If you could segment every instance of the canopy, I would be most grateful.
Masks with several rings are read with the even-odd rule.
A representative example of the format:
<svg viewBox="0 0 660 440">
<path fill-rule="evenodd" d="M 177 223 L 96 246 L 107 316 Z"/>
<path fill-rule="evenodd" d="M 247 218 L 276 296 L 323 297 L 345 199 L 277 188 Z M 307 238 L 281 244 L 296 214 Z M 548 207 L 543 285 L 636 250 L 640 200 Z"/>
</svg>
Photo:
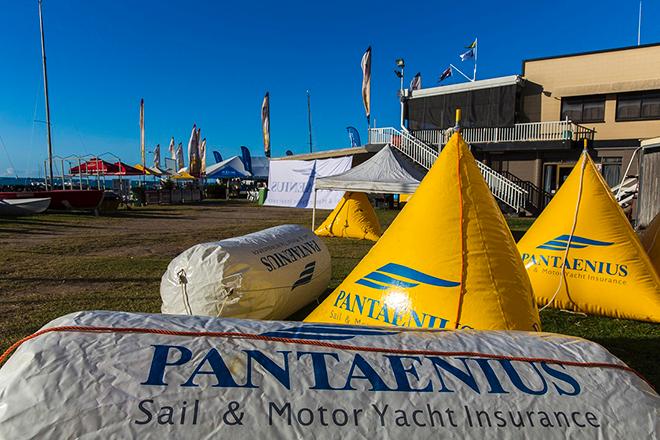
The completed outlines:
<svg viewBox="0 0 660 440">
<path fill-rule="evenodd" d="M 267 179 L 269 175 L 269 158 L 262 156 L 257 157 L 252 157 L 251 160 L 252 173 L 252 177 L 256 178 Z"/>
<path fill-rule="evenodd" d="M 246 170 L 242 160 L 239 156 L 233 156 L 225 160 L 207 167 L 206 172 L 206 178 L 245 178 L 250 177 L 253 175 Z"/>
<path fill-rule="evenodd" d="M 160 176 L 167 173 L 163 171 L 156 167 L 144 167 L 140 164 L 137 164 L 133 167 L 141 172 L 145 172 L 147 175 L 151 175 Z"/>
<path fill-rule="evenodd" d="M 77 174 L 81 173 L 88 174 L 119 175 L 144 175 L 144 170 L 133 167 L 120 161 L 113 163 L 108 162 L 98 158 L 93 158 L 77 166 L 70 168 L 70 174 Z"/>
<path fill-rule="evenodd" d="M 367 161 L 343 173 L 331 176 L 316 179 L 316 189 L 331 189 L 358 192 L 401 193 L 414 193 L 425 174 L 409 160 L 405 158 L 402 153 L 388 144 Z"/>
<path fill-rule="evenodd" d="M 195 180 L 195 177 L 190 174 L 186 171 L 181 171 L 171 176 L 172 179 L 179 180 Z"/>
</svg>

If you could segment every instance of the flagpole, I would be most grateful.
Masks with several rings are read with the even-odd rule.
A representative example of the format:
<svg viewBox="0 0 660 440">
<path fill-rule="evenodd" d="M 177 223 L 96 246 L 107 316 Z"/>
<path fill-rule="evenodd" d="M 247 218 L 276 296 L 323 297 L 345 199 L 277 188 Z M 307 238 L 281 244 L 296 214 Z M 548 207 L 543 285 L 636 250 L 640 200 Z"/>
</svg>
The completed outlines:
<svg viewBox="0 0 660 440">
<path fill-rule="evenodd" d="M 311 154 L 312 152 L 312 145 L 313 147 L 312 138 L 312 132 L 311 111 L 311 101 L 310 92 L 311 91 L 307 90 L 307 102 L 308 120 L 309 142 L 309 150 Z"/>
<path fill-rule="evenodd" d="M 473 79 L 469 77 L 465 74 L 458 68 L 452 64 L 450 64 L 450 67 L 454 69 L 469 81 L 474 81 Z"/>
<path fill-rule="evenodd" d="M 474 57 L 474 64 L 473 77 L 472 81 L 476 81 L 477 66 L 478 46 L 478 38 L 475 38 Z"/>
</svg>

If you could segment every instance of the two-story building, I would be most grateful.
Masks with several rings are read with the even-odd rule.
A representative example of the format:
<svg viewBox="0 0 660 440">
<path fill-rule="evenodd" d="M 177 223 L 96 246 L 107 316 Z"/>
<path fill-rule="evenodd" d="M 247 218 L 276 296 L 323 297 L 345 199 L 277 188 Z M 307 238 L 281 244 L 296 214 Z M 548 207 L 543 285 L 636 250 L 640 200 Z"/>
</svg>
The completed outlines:
<svg viewBox="0 0 660 440">
<path fill-rule="evenodd" d="M 524 60 L 521 74 L 458 84 L 415 90 L 405 100 L 405 117 L 410 133 L 429 144 L 441 148 L 450 133 L 447 129 L 454 125 L 455 108 L 461 107 L 463 115 L 463 136 L 471 145 L 475 156 L 484 163 L 520 185 L 532 194 L 537 208 L 541 209 L 571 171 L 582 149 L 583 139 L 587 138 L 590 151 L 607 182 L 613 187 L 619 184 L 629 165 L 628 175 L 637 175 L 637 161 L 632 159 L 642 140 L 660 136 L 660 44 L 647 45 Z"/>
</svg>

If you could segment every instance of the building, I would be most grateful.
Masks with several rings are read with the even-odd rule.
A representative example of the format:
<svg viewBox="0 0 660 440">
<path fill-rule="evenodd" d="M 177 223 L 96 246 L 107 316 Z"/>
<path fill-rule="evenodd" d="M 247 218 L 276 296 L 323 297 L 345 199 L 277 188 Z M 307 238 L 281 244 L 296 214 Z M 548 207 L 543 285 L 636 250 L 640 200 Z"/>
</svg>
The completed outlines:
<svg viewBox="0 0 660 440">
<path fill-rule="evenodd" d="M 631 160 L 642 139 L 660 136 L 660 44 L 631 47 L 525 60 L 520 74 L 511 76 L 417 90 L 408 95 L 404 105 L 407 127 L 414 136 L 431 146 L 441 148 L 450 133 L 447 129 L 453 126 L 455 109 L 460 106 L 463 114 L 464 138 L 471 144 L 474 155 L 486 165 L 525 189 L 530 198 L 527 211 L 540 211 L 570 172 L 587 140 L 590 152 L 608 183 L 613 187 L 618 186 L 629 163 L 628 175 L 638 175 L 637 161 Z"/>
</svg>

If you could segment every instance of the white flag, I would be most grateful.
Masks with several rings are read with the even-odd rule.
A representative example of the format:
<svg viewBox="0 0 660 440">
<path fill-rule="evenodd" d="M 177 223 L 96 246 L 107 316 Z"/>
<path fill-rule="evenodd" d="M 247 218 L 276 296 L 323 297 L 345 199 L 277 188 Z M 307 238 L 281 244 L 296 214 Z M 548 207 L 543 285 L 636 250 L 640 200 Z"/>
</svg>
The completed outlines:
<svg viewBox="0 0 660 440">
<path fill-rule="evenodd" d="M 176 155 L 175 142 L 174 137 L 172 137 L 170 142 L 169 147 L 170 158 L 175 160 L 176 162 Z"/>
<path fill-rule="evenodd" d="M 261 112 L 262 130 L 265 156 L 270 157 L 271 144 L 270 139 L 270 114 L 269 95 L 268 91 L 265 95 L 262 103 Z"/>
<path fill-rule="evenodd" d="M 205 174 L 206 172 L 206 139 L 204 138 L 200 143 L 199 149 L 200 161 L 200 174 Z"/>
<path fill-rule="evenodd" d="M 154 167 L 160 169 L 160 146 L 159 144 L 155 147 L 154 152 Z"/>
<path fill-rule="evenodd" d="M 199 162 L 198 137 L 199 133 L 197 129 L 196 124 L 194 124 L 192 130 L 189 140 L 188 147 L 188 163 L 189 161 L 188 173 L 196 177 L 199 173 Z"/>
<path fill-rule="evenodd" d="M 177 168 L 177 172 L 183 168 L 185 167 L 184 155 L 182 143 L 179 143 L 178 147 L 176 151 Z"/>
<path fill-rule="evenodd" d="M 362 58 L 361 65 L 363 74 L 362 91 L 362 97 L 368 123 L 370 122 L 370 93 L 371 71 L 371 47 L 368 47 Z"/>
</svg>

